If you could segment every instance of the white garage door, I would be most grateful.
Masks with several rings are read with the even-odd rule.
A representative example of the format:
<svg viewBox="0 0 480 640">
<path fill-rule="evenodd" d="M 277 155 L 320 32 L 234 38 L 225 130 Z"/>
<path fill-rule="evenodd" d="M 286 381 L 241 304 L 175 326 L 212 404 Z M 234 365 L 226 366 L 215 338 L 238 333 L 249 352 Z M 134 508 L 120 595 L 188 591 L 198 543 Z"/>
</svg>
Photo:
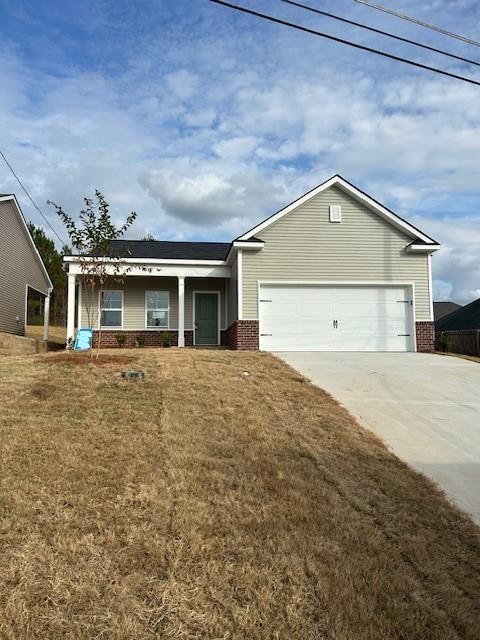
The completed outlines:
<svg viewBox="0 0 480 640">
<path fill-rule="evenodd" d="M 292 283 L 287 285 L 261 284 L 259 294 L 260 350 L 272 351 L 414 351 L 413 328 L 413 308 L 411 288 L 407 286 L 339 286 L 301 285 Z"/>
</svg>

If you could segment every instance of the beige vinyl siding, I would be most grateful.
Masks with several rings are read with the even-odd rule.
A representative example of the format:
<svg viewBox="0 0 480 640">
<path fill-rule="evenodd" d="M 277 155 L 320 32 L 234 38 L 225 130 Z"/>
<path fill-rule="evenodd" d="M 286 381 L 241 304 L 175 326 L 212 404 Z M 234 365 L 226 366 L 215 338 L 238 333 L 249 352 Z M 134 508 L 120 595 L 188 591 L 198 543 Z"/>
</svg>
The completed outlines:
<svg viewBox="0 0 480 640">
<path fill-rule="evenodd" d="M 237 275 L 237 258 L 236 255 L 232 262 L 231 267 L 231 277 L 227 283 L 228 287 L 228 303 L 227 308 L 228 310 L 227 327 L 231 326 L 238 318 L 238 314 Z"/>
<path fill-rule="evenodd" d="M 263 280 L 370 281 L 415 282 L 415 296 L 416 320 L 430 320 L 428 259 L 426 254 L 406 254 L 405 249 L 412 239 L 337 187 L 330 187 L 256 235 L 266 243 L 262 251 L 243 251 L 243 319 L 258 319 L 258 281 Z M 329 208 L 332 204 L 342 206 L 342 221 L 338 223 L 329 223 Z"/>
<path fill-rule="evenodd" d="M 27 285 L 47 296 L 49 283 L 46 277 L 14 203 L 10 201 L 2 201 L 0 205 L 0 331 L 18 334 L 23 334 L 25 329 L 24 323 L 25 319 L 26 285 Z M 18 315 L 19 322 L 16 321 Z"/>
<path fill-rule="evenodd" d="M 123 291 L 123 330 L 146 330 L 145 291 L 169 291 L 170 299 L 169 329 L 176 330 L 178 326 L 178 281 L 176 277 L 136 276 L 125 277 L 124 284 L 113 282 L 104 288 Z M 226 313 L 225 308 L 225 278 L 185 278 L 185 330 L 193 329 L 192 317 L 193 301 L 193 291 L 219 291 L 221 308 L 221 327 L 225 328 Z M 90 303 L 91 293 L 83 290 L 80 296 L 81 318 L 81 327 L 88 327 L 90 323 L 87 308 L 93 308 L 93 315 L 90 310 L 93 326 L 97 328 L 99 319 L 98 304 L 98 290 L 94 295 L 94 305 Z"/>
</svg>

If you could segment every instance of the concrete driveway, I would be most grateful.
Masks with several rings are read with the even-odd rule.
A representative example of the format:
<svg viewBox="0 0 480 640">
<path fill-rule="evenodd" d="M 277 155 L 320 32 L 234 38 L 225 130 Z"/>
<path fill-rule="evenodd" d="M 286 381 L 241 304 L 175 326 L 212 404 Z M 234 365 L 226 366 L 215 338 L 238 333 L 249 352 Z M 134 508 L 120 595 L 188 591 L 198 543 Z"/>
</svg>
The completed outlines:
<svg viewBox="0 0 480 640">
<path fill-rule="evenodd" d="M 362 425 L 374 431 L 400 458 L 438 483 L 449 497 L 480 525 L 480 364 L 453 357 L 412 353 L 340 353 L 291 352 L 276 354 L 316 384 L 330 393 L 346 407 Z"/>
</svg>

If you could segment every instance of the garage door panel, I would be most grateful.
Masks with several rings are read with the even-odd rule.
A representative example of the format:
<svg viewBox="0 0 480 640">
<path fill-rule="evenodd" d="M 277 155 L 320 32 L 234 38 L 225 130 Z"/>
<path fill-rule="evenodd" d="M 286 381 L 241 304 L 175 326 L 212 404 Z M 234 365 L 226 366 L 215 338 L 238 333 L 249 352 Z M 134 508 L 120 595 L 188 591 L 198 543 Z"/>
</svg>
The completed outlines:
<svg viewBox="0 0 480 640">
<path fill-rule="evenodd" d="M 303 350 L 334 351 L 406 351 L 411 349 L 413 343 L 410 334 L 412 308 L 409 288 L 404 287 L 342 286 L 292 285 L 262 285 L 260 289 L 260 348 L 264 350 L 284 350 L 288 351 Z"/>
</svg>

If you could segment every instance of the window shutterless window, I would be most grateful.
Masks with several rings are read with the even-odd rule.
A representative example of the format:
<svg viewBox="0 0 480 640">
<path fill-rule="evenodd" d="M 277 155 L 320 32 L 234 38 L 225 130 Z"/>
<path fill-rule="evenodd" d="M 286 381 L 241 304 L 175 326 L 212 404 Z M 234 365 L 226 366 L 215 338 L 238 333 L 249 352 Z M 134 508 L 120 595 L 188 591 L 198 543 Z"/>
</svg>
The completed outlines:
<svg viewBox="0 0 480 640">
<path fill-rule="evenodd" d="M 151 328 L 168 329 L 169 325 L 169 291 L 146 291 L 146 327 Z"/>
<path fill-rule="evenodd" d="M 120 290 L 105 290 L 100 292 L 101 322 L 101 326 L 107 328 L 121 328 L 123 324 L 123 292 Z"/>
</svg>

